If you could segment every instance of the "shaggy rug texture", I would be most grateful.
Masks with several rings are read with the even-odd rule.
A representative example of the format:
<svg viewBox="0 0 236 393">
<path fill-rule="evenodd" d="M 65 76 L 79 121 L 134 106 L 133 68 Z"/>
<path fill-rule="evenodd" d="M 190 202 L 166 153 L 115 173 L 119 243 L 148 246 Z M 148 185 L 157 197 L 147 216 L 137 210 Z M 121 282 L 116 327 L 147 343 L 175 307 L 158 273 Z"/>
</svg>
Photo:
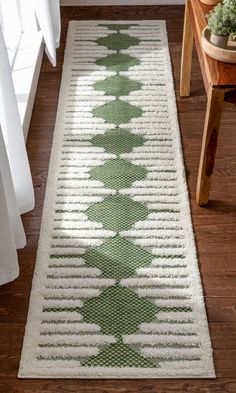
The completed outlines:
<svg viewBox="0 0 236 393">
<path fill-rule="evenodd" d="M 66 48 L 58 111 L 54 137 L 39 246 L 19 374 L 20 377 L 61 378 L 204 378 L 214 377 L 212 353 L 198 267 L 185 178 L 165 22 L 161 21 L 84 21 L 70 23 Z"/>
</svg>

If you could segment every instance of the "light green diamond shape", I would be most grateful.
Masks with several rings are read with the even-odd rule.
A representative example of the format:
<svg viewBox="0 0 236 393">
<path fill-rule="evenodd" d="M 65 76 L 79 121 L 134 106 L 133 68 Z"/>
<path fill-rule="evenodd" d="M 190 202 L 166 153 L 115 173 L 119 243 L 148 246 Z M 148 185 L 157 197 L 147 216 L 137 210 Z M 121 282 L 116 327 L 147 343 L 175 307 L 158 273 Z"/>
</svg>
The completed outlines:
<svg viewBox="0 0 236 393">
<path fill-rule="evenodd" d="M 112 278 L 118 280 L 125 278 L 132 277 L 135 273 L 136 269 L 140 267 L 146 267 L 150 265 L 154 256 L 147 251 L 125 239 L 118 236 L 116 237 L 106 240 L 102 246 L 90 249 L 86 253 L 83 257 L 86 261 L 86 265 L 90 267 L 95 267 L 101 270 L 104 277 L 108 278 Z"/>
<path fill-rule="evenodd" d="M 137 118 L 141 116 L 143 112 L 141 108 L 134 106 L 124 101 L 118 99 L 105 104 L 101 106 L 97 107 L 92 110 L 92 114 L 96 117 L 98 117 L 102 118 L 108 123 L 118 125 L 127 123 L 133 118 Z"/>
<path fill-rule="evenodd" d="M 129 345 L 123 343 L 121 339 L 115 343 L 105 347 L 100 350 L 99 354 L 82 360 L 81 363 L 84 366 L 97 367 L 95 366 L 106 367 L 119 367 L 117 368 L 126 367 L 154 368 L 159 367 L 152 363 L 150 359 L 145 358 L 141 353 L 137 351 Z"/>
<path fill-rule="evenodd" d="M 85 322 L 98 324 L 101 328 L 103 334 L 118 336 L 131 334 L 136 332 L 141 322 L 150 322 L 154 319 L 157 312 L 158 311 L 157 306 L 144 298 L 139 297 L 136 293 L 120 286 L 116 286 L 104 290 L 100 296 L 86 301 L 84 307 L 80 310 Z"/>
<path fill-rule="evenodd" d="M 104 135 L 97 135 L 92 138 L 91 143 L 95 146 L 103 147 L 107 153 L 113 153 L 117 155 L 124 153 L 131 152 L 133 148 L 138 146 L 142 146 L 145 140 L 142 136 L 132 134 L 128 129 L 123 129 L 118 127 L 115 129 L 111 129 L 107 131 Z"/>
<path fill-rule="evenodd" d="M 149 212 L 148 208 L 144 205 L 138 202 L 134 201 L 129 197 L 117 194 L 119 195 L 108 196 L 103 201 L 90 206 L 86 212 L 87 217 L 92 221 L 100 222 L 103 224 L 104 228 L 112 230 L 117 232 L 131 228 L 133 224 L 137 221 L 146 219 Z"/>
<path fill-rule="evenodd" d="M 134 45 L 139 45 L 140 41 L 140 39 L 135 37 L 130 37 L 129 35 L 120 33 L 119 32 L 117 33 L 111 34 L 105 37 L 101 37 L 96 40 L 96 44 L 107 47 L 108 49 L 119 50 L 126 49 Z"/>
<path fill-rule="evenodd" d="M 117 72 L 130 70 L 128 69 L 131 67 L 140 64 L 140 60 L 136 58 L 126 54 L 120 53 L 116 53 L 107 56 L 103 58 L 100 58 L 96 60 L 96 64 L 105 66 L 108 70 Z"/>
<path fill-rule="evenodd" d="M 106 187 L 117 190 L 130 187 L 135 180 L 141 180 L 145 178 L 147 174 L 147 170 L 141 166 L 137 166 L 131 163 L 119 158 L 110 160 L 101 166 L 96 167 L 91 169 L 90 174 L 91 179 L 100 180 L 104 183 Z"/>
<path fill-rule="evenodd" d="M 131 92 L 137 90 L 141 89 L 142 85 L 142 83 L 130 79 L 122 76 L 116 75 L 117 76 L 112 76 L 102 81 L 97 81 L 94 85 L 95 90 L 102 91 L 103 91 L 108 95 L 118 96 L 127 95 Z"/>
</svg>

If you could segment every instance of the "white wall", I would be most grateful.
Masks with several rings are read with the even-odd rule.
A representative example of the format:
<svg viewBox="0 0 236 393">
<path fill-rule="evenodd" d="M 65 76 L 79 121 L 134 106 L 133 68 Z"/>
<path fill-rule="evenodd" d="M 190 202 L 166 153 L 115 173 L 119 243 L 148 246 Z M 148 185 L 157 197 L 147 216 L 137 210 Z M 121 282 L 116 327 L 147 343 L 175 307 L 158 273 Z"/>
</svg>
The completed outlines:
<svg viewBox="0 0 236 393">
<path fill-rule="evenodd" d="M 180 5 L 185 3 L 185 0 L 61 0 L 61 5 L 68 6 L 77 6 L 82 5 L 80 6 L 105 5 L 157 5 Z"/>
</svg>

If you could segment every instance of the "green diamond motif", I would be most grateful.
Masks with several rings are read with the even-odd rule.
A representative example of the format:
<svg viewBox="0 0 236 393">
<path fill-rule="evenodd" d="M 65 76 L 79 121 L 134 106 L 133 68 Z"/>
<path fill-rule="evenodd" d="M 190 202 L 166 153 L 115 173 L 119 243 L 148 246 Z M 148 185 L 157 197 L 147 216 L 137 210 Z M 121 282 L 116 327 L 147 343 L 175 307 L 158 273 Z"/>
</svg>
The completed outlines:
<svg viewBox="0 0 236 393">
<path fill-rule="evenodd" d="M 136 90 L 140 90 L 142 86 L 142 83 L 138 82 L 122 76 L 116 75 L 117 76 L 112 76 L 108 78 L 103 81 L 100 81 L 96 82 L 94 86 L 95 90 L 101 91 L 105 91 L 106 95 L 110 95 L 117 96 L 127 95 L 131 92 Z"/>
<path fill-rule="evenodd" d="M 122 188 L 126 188 L 130 187 L 135 180 L 141 180 L 145 178 L 147 174 L 147 170 L 141 166 L 137 166 L 131 163 L 119 158 L 108 161 L 103 165 L 91 169 L 90 174 L 91 179 L 97 180 L 101 180 L 105 185 L 107 187 L 112 189 L 119 190 Z"/>
<path fill-rule="evenodd" d="M 124 344 L 121 339 L 119 342 L 110 345 L 101 350 L 97 356 L 93 356 L 81 362 L 83 366 L 92 366 L 97 367 L 95 366 L 110 367 L 139 367 L 156 368 L 157 366 L 153 364 L 150 360 L 145 358 L 128 345 Z"/>
<path fill-rule="evenodd" d="M 107 239 L 103 245 L 95 248 L 90 249 L 84 254 L 84 258 L 87 264 L 86 266 L 99 268 L 103 273 L 103 276 L 107 278 L 113 278 L 117 280 L 124 278 L 132 277 L 135 273 L 135 270 L 139 267 L 144 267 L 149 266 L 153 258 L 152 254 L 138 246 L 123 238 L 118 235 L 116 237 Z"/>
<path fill-rule="evenodd" d="M 136 332 L 140 323 L 144 321 L 150 322 L 154 319 L 158 309 L 156 305 L 126 288 L 117 285 L 116 287 L 105 289 L 99 297 L 93 298 L 86 301 L 81 311 L 85 321 L 89 323 L 95 323 L 99 325 L 103 334 L 114 335 L 120 337 L 124 334 L 126 335 L 131 334 Z"/>
<path fill-rule="evenodd" d="M 126 54 L 119 53 L 115 53 L 102 58 L 96 60 L 96 64 L 99 65 L 105 66 L 108 70 L 117 72 L 130 70 L 128 69 L 131 67 L 140 64 L 140 60 L 136 58 Z"/>
<path fill-rule="evenodd" d="M 149 212 L 148 208 L 144 205 L 138 202 L 134 201 L 130 198 L 126 196 L 120 195 L 116 195 L 112 196 L 109 196 L 102 202 L 97 203 L 91 206 L 87 209 L 86 214 L 91 221 L 101 222 L 106 229 L 109 229 L 117 232 L 131 228 L 133 224 L 137 221 L 146 219 Z"/>
<path fill-rule="evenodd" d="M 145 139 L 141 136 L 136 135 L 132 133 L 127 129 L 123 129 L 118 127 L 115 129 L 111 129 L 107 131 L 104 135 L 97 135 L 92 138 L 91 143 L 95 146 L 103 147 L 107 153 L 113 153 L 117 155 L 124 153 L 131 152 L 133 148 L 138 146 L 142 146 L 145 141 Z"/>
<path fill-rule="evenodd" d="M 97 107 L 92 110 L 92 114 L 96 117 L 99 117 L 104 119 L 106 123 L 108 123 L 118 125 L 125 123 L 127 123 L 133 118 L 137 118 L 141 116 L 143 112 L 141 108 L 132 105 L 124 101 L 118 99 L 113 101 L 112 101 L 101 106 Z"/>
<path fill-rule="evenodd" d="M 140 39 L 135 37 L 130 37 L 129 35 L 120 33 L 118 32 L 119 33 L 110 34 L 109 36 L 103 37 L 98 38 L 96 41 L 98 45 L 107 47 L 108 49 L 119 50 L 126 49 L 134 45 L 139 45 L 140 41 Z"/>
</svg>

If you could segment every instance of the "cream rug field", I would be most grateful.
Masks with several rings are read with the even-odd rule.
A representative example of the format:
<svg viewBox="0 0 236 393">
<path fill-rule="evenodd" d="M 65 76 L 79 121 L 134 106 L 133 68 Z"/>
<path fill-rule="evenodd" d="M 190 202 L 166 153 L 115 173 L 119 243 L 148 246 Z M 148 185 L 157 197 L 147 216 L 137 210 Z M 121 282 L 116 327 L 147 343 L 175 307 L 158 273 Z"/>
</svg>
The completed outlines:
<svg viewBox="0 0 236 393">
<path fill-rule="evenodd" d="M 70 23 L 66 48 L 61 89 L 50 166 L 39 246 L 19 374 L 20 377 L 61 378 L 203 378 L 214 377 L 212 355 L 192 228 L 182 155 L 166 30 L 165 21 L 128 21 L 122 22 L 84 21 Z"/>
</svg>

